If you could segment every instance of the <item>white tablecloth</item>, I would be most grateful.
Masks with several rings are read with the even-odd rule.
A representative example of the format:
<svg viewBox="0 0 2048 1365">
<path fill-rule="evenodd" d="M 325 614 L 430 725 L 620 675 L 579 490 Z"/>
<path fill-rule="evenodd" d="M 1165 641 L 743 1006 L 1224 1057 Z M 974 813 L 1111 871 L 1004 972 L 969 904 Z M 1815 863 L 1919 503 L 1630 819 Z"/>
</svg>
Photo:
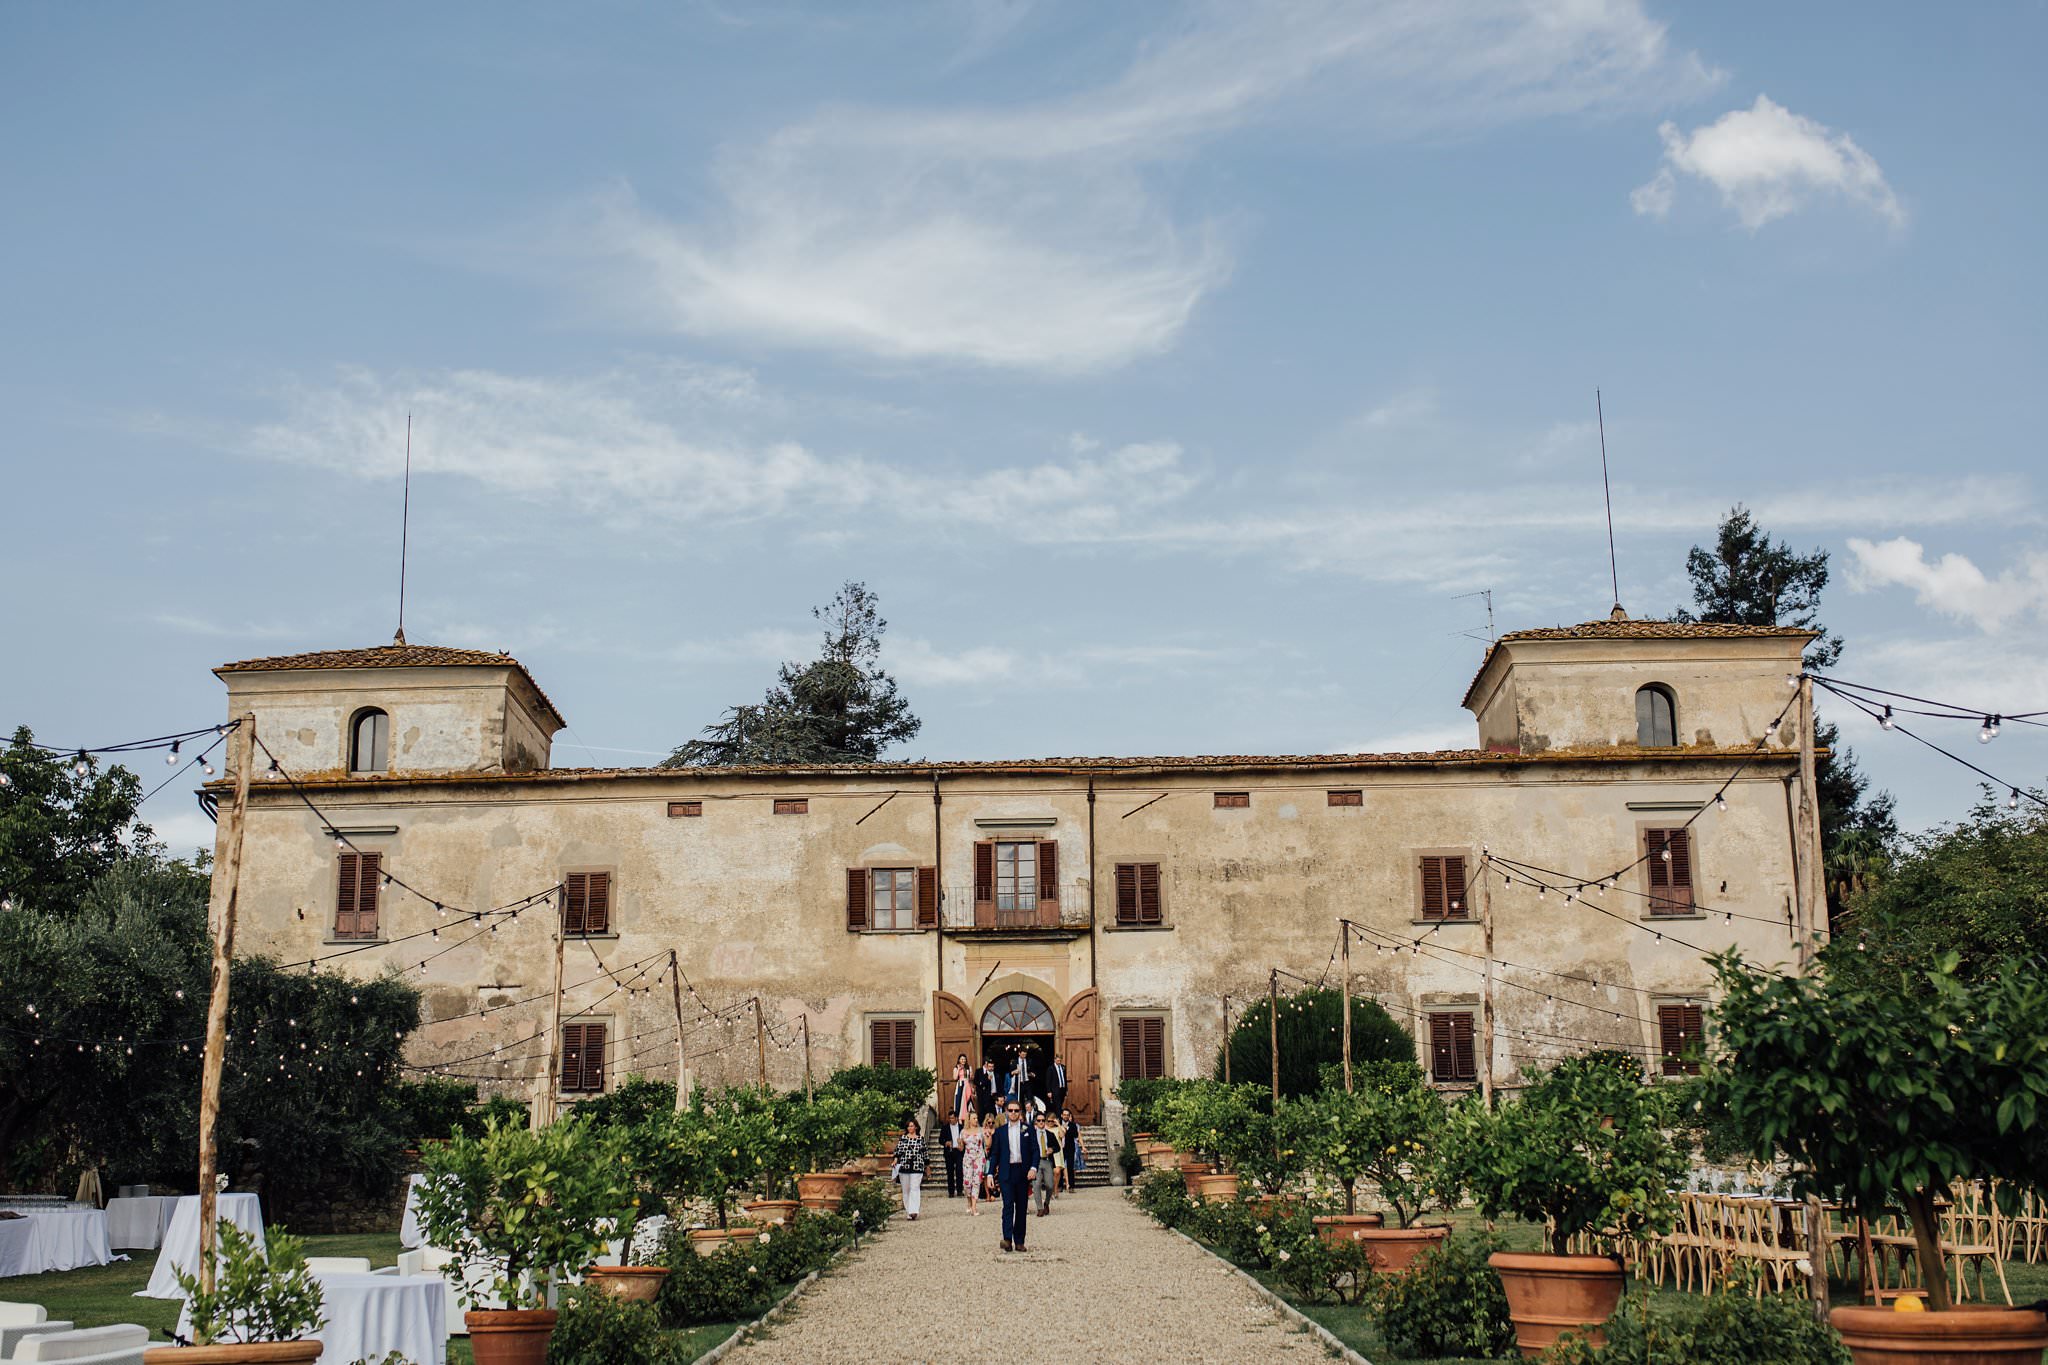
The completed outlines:
<svg viewBox="0 0 2048 1365">
<path fill-rule="evenodd" d="M 418 1220 L 419 1191 L 426 1178 L 423 1174 L 415 1173 L 408 1177 L 407 1190 L 400 1233 L 401 1244 L 408 1249 L 424 1246 L 425 1237 Z"/>
<path fill-rule="evenodd" d="M 359 1274 L 315 1275 L 322 1292 L 326 1324 L 316 1336 L 324 1343 L 323 1362 L 378 1361 L 394 1349 L 415 1365 L 445 1365 L 448 1330 L 445 1286 L 438 1277 Z M 176 1332 L 181 1337 L 190 1337 L 189 1306 L 182 1310 Z"/>
<path fill-rule="evenodd" d="M 160 1253 L 147 1287 L 134 1296 L 167 1299 L 182 1298 L 173 1271 L 182 1270 L 191 1273 L 197 1264 L 200 1197 L 196 1195 L 180 1197 L 163 1237 Z M 216 1217 L 231 1222 L 254 1237 L 258 1248 L 266 1247 L 258 1196 L 243 1192 L 218 1195 Z"/>
<path fill-rule="evenodd" d="M 155 1249 L 159 1247 L 175 1211 L 177 1196 L 150 1196 L 146 1197 L 120 1197 L 108 1201 L 105 1211 L 108 1219 L 110 1243 L 113 1247 Z"/>
<path fill-rule="evenodd" d="M 0 1220 L 0 1276 L 34 1274 L 108 1264 L 112 1260 L 106 1215 L 97 1209 L 65 1209 L 27 1214 L 17 1219 Z"/>
</svg>

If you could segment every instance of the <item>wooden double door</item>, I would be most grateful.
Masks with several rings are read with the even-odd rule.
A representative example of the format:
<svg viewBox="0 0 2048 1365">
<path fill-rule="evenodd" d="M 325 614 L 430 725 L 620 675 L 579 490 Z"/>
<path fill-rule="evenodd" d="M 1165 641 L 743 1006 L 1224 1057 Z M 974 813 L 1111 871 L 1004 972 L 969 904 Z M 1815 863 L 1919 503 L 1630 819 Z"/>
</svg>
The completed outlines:
<svg viewBox="0 0 2048 1365">
<path fill-rule="evenodd" d="M 1098 1041 L 1099 1023 L 1099 996 L 1092 987 L 1073 996 L 1059 1013 L 1051 1046 L 1067 1071 L 1069 1084 L 1066 1103 L 1080 1123 L 1089 1124 L 1101 1122 L 1101 1084 Z M 938 1107 L 943 1117 L 952 1118 L 953 1097 L 952 1070 L 955 1058 L 963 1052 L 976 1062 L 985 1054 L 977 1017 L 966 1001 L 942 990 L 933 994 L 932 1021 L 938 1065 Z"/>
</svg>

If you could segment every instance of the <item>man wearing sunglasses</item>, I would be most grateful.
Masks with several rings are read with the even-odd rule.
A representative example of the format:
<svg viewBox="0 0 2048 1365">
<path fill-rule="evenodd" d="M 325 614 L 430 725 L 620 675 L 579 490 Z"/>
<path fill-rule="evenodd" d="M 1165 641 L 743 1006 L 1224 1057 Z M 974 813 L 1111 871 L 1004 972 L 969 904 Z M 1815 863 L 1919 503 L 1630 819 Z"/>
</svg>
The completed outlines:
<svg viewBox="0 0 2048 1365">
<path fill-rule="evenodd" d="M 1024 1122 L 1022 1104 L 1013 1099 L 1005 1104 L 1003 1124 L 997 1128 L 988 1157 L 996 1177 L 1002 1200 L 1001 1245 L 1004 1252 L 1025 1250 L 1029 1200 L 1040 1157 L 1039 1141 L 1033 1126 Z"/>
</svg>

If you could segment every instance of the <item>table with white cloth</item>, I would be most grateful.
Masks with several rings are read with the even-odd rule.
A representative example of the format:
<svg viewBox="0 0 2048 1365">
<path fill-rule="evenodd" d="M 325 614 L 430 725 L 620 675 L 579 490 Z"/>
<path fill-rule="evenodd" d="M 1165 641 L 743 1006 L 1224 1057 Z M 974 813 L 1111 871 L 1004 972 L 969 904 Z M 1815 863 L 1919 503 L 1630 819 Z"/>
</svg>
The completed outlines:
<svg viewBox="0 0 2048 1365">
<path fill-rule="evenodd" d="M 175 1212 L 178 1196 L 146 1196 L 142 1197 L 118 1197 L 108 1201 L 105 1210 L 108 1220 L 110 1245 L 117 1248 L 158 1249 Z"/>
<path fill-rule="evenodd" d="M 183 1298 L 175 1279 L 175 1271 L 195 1272 L 198 1260 L 200 1220 L 200 1196 L 180 1196 L 162 1239 L 161 1249 L 147 1287 L 134 1296 L 167 1299 Z M 266 1249 L 258 1195 L 244 1193 L 225 1193 L 217 1196 L 216 1219 L 230 1221 L 253 1238 L 258 1249 Z"/>
<path fill-rule="evenodd" d="M 380 1361 L 393 1350 L 415 1365 L 445 1365 L 448 1330 L 445 1286 L 437 1276 L 402 1276 L 387 1274 L 338 1273 L 314 1275 L 322 1294 L 325 1324 L 316 1335 L 324 1344 L 323 1361 Z M 189 1303 L 181 1312 L 175 1334 L 190 1338 Z"/>
<path fill-rule="evenodd" d="M 62 1271 L 108 1264 L 114 1259 L 108 1242 L 107 1216 L 98 1209 L 66 1207 L 24 1214 L 17 1218 L 0 1220 L 0 1277 Z"/>
<path fill-rule="evenodd" d="M 423 1174 L 416 1173 L 409 1176 L 400 1232 L 401 1245 L 409 1249 L 420 1247 L 425 1244 L 425 1235 L 419 1224 L 419 1195 L 426 1178 Z"/>
</svg>

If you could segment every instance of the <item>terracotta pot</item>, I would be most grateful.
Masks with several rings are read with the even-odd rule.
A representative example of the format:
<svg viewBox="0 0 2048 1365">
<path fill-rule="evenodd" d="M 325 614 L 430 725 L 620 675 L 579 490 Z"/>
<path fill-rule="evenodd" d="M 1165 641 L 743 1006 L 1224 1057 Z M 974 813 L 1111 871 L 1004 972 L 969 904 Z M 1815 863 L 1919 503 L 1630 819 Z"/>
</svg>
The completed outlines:
<svg viewBox="0 0 2048 1365">
<path fill-rule="evenodd" d="M 1142 1168 L 1148 1170 L 1177 1169 L 1178 1157 L 1170 1144 L 1154 1140 L 1138 1144 L 1137 1148 Z"/>
<path fill-rule="evenodd" d="M 1248 1209 L 1262 1217 L 1271 1218 L 1284 1214 L 1298 1211 L 1301 1205 L 1301 1199 L 1293 1196 L 1278 1196 L 1256 1195 L 1245 1197 L 1242 1201 Z"/>
<path fill-rule="evenodd" d="M 465 1315 L 475 1365 L 545 1365 L 550 1341 L 558 1316 L 554 1310 L 469 1310 Z"/>
<path fill-rule="evenodd" d="M 1832 1310 L 1830 1320 L 1859 1365 L 2039 1365 L 2048 1346 L 2048 1315 L 2038 1310 L 1970 1305 L 1946 1311 L 1913 1313 L 1873 1307 L 1845 1307 Z"/>
<path fill-rule="evenodd" d="M 798 1177 L 798 1187 L 801 1204 L 806 1207 L 830 1212 L 838 1208 L 849 1178 L 844 1172 L 806 1173 Z"/>
<path fill-rule="evenodd" d="M 739 1226 L 723 1229 L 717 1228 L 695 1229 L 688 1232 L 688 1238 L 694 1250 L 701 1256 L 715 1256 L 730 1244 L 744 1244 L 758 1241 L 760 1229 L 750 1226 Z"/>
<path fill-rule="evenodd" d="M 775 1199 L 755 1201 L 746 1204 L 742 1207 L 757 1224 L 780 1225 L 787 1223 L 801 1206 L 800 1200 L 788 1200 Z"/>
<path fill-rule="evenodd" d="M 1195 1182 L 1199 1198 L 1205 1202 L 1209 1201 L 1228 1202 L 1237 1196 L 1240 1178 L 1236 1173 L 1212 1173 L 1197 1177 Z"/>
<path fill-rule="evenodd" d="M 1604 1345 L 1604 1334 L 1597 1329 L 1613 1311 L 1623 1291 L 1623 1273 L 1620 1264 L 1610 1257 L 1501 1252 L 1489 1256 L 1489 1263 L 1501 1277 L 1516 1330 L 1516 1342 L 1524 1357 L 1538 1356 L 1566 1330 L 1579 1331 L 1592 1345 Z"/>
<path fill-rule="evenodd" d="M 1198 1182 L 1200 1177 L 1211 1173 L 1213 1167 L 1208 1163 L 1183 1159 L 1177 1168 L 1182 1177 L 1188 1198 L 1194 1199 L 1199 1197 L 1200 1191 Z"/>
<path fill-rule="evenodd" d="M 1422 1254 L 1442 1244 L 1452 1231 L 1447 1224 L 1404 1228 L 1377 1227 L 1359 1230 L 1358 1240 L 1365 1246 L 1375 1269 L 1382 1274 L 1399 1275 L 1407 1273 Z"/>
<path fill-rule="evenodd" d="M 245 1362 L 260 1362 L 264 1365 L 289 1362 L 295 1364 L 318 1360 L 324 1344 L 317 1340 L 298 1341 L 180 1347 L 152 1347 L 143 1352 L 144 1365 L 240 1365 Z"/>
<path fill-rule="evenodd" d="M 1319 1240 L 1328 1246 L 1341 1247 L 1359 1239 L 1364 1230 L 1383 1226 L 1383 1215 L 1376 1213 L 1356 1214 L 1318 1216 L 1311 1219 Z"/>
<path fill-rule="evenodd" d="M 585 1271 L 585 1281 L 622 1301 L 643 1303 L 651 1302 L 657 1297 L 662 1281 L 670 1272 L 665 1266 L 605 1266 L 593 1265 Z"/>
</svg>

